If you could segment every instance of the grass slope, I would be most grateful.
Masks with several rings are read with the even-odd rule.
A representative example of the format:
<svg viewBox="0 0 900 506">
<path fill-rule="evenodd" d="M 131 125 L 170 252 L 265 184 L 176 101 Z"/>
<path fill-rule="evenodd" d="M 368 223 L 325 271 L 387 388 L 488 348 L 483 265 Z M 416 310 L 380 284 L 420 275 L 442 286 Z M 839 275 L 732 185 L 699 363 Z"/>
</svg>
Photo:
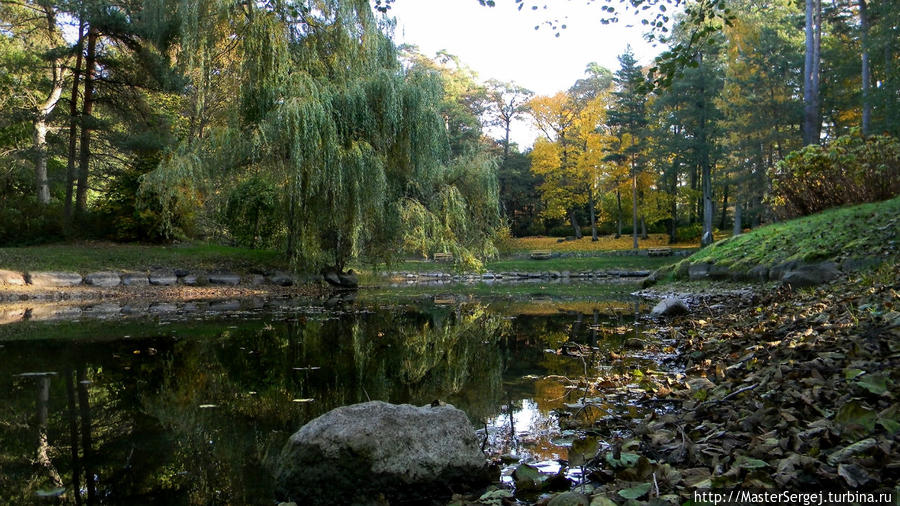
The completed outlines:
<svg viewBox="0 0 900 506">
<path fill-rule="evenodd" d="M 773 266 L 790 261 L 813 262 L 834 259 L 861 257 L 889 257 L 898 255 L 897 241 L 900 230 L 900 197 L 885 201 L 829 210 L 817 214 L 783 222 L 771 224 L 734 237 L 727 238 L 697 252 L 683 261 L 691 264 L 712 263 L 730 268 L 735 271 L 746 271 L 758 265 Z M 679 270 L 677 265 L 669 268 L 674 271 Z"/>
</svg>

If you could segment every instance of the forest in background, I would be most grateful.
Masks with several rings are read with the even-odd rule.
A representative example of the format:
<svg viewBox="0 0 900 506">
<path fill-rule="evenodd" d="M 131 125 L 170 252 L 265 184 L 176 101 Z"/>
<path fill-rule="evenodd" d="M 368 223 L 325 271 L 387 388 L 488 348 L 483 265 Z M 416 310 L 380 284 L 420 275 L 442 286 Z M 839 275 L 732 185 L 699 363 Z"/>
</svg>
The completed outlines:
<svg viewBox="0 0 900 506">
<path fill-rule="evenodd" d="M 452 54 L 423 55 L 415 47 L 396 47 L 391 40 L 392 21 L 364 0 L 283 2 L 179 1 L 2 1 L 0 14 L 0 244 L 11 245 L 84 238 L 150 242 L 198 239 L 286 251 L 299 269 L 344 268 L 351 260 L 384 261 L 414 254 L 451 253 L 462 266 L 477 267 L 512 235 L 633 234 L 635 249 L 648 232 L 667 232 L 673 240 L 711 240 L 713 228 L 735 231 L 779 218 L 808 214 L 841 204 L 885 199 L 900 192 L 898 25 L 900 11 L 893 1 L 715 2 L 721 17 L 678 15 L 671 31 L 665 28 L 667 2 L 630 2 L 653 7 L 659 38 L 670 50 L 651 68 L 641 67 L 627 51 L 616 70 L 587 63 L 584 78 L 552 96 L 535 96 L 521 85 L 480 78 Z M 531 149 L 512 145 L 508 136 L 516 118 L 529 118 L 543 134 Z M 486 135 L 489 128 L 502 132 L 498 140 Z"/>
</svg>

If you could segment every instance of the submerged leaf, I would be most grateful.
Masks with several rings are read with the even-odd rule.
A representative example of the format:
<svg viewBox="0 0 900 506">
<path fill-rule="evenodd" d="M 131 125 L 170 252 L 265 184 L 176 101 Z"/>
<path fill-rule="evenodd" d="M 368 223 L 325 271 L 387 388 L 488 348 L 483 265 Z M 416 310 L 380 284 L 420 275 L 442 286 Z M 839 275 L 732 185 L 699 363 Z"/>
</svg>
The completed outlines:
<svg viewBox="0 0 900 506">
<path fill-rule="evenodd" d="M 643 484 L 630 488 L 621 490 L 617 493 L 622 497 L 626 499 L 637 499 L 645 494 L 649 491 L 651 486 L 650 483 L 643 483 Z"/>
</svg>

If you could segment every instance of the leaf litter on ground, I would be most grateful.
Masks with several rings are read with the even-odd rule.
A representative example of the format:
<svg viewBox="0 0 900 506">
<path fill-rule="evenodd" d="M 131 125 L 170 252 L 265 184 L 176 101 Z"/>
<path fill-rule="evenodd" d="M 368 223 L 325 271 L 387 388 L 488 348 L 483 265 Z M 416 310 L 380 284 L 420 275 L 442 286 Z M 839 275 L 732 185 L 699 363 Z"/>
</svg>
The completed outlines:
<svg viewBox="0 0 900 506">
<path fill-rule="evenodd" d="M 895 488 L 900 480 L 900 406 L 896 395 L 900 372 L 900 272 L 897 261 L 889 261 L 879 269 L 814 289 L 793 292 L 783 289 L 714 305 L 717 311 L 684 316 L 646 333 L 646 349 L 610 353 L 612 361 L 637 353 L 658 353 L 664 358 L 667 371 L 634 370 L 626 373 L 601 370 L 586 387 L 580 379 L 581 400 L 560 417 L 560 427 L 594 439 L 588 446 L 595 455 L 579 457 L 594 503 L 607 504 L 642 502 L 679 504 L 691 499 L 697 489 L 747 487 L 778 490 Z M 651 408 L 643 418 L 617 417 L 604 407 L 621 401 Z M 548 494 L 537 502 L 546 504 L 555 496 Z M 503 496 L 502 502 L 512 504 L 515 499 Z"/>
</svg>

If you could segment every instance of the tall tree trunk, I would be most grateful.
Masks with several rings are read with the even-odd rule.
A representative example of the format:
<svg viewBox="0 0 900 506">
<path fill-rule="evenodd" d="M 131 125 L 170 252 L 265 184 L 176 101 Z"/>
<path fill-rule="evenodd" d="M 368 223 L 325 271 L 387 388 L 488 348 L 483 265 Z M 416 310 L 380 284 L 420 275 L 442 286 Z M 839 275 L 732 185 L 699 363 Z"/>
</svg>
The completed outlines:
<svg viewBox="0 0 900 506">
<path fill-rule="evenodd" d="M 804 94 L 803 139 L 804 145 L 815 144 L 819 143 L 821 128 L 819 105 L 820 99 L 819 87 L 820 73 L 821 19 L 821 0 L 805 0 L 805 50 L 804 73 Z"/>
<path fill-rule="evenodd" d="M 70 114 L 67 164 L 66 181 L 66 193 L 64 207 L 64 214 L 67 224 L 71 221 L 74 192 L 74 186 L 76 174 L 76 164 L 77 128 L 79 120 L 78 109 L 78 89 L 79 91 L 83 49 L 84 41 L 84 21 L 80 19 L 79 26 L 78 38 L 76 46 L 76 61 L 73 73 L 73 80 L 69 114 Z"/>
<path fill-rule="evenodd" d="M 861 37 L 861 73 L 862 113 L 862 120 L 861 129 L 864 136 L 870 134 L 872 107 L 870 93 L 870 88 L 871 76 L 868 47 L 868 42 L 869 22 L 867 10 L 867 0 L 859 0 L 859 10 Z"/>
<path fill-rule="evenodd" d="M 509 154 L 509 144 L 511 125 L 511 121 L 506 121 L 505 124 L 504 150 L 503 160 L 505 161 L 508 160 Z"/>
<path fill-rule="evenodd" d="M 87 389 L 88 382 L 86 378 L 86 372 L 84 368 L 79 368 L 77 375 L 77 382 L 79 406 L 81 418 L 81 441 L 83 450 L 87 495 L 87 504 L 97 504 L 96 490 L 93 469 L 94 464 L 93 459 L 91 420 L 89 397 Z"/>
<path fill-rule="evenodd" d="M 700 122 L 699 129 L 700 162 L 702 193 L 702 211 L 703 223 L 701 241 L 702 246 L 710 245 L 713 241 L 712 227 L 713 217 L 713 210 L 711 178 L 711 172 L 710 147 L 708 144 L 708 137 L 706 128 L 707 124 L 707 112 L 704 101 L 699 102 L 700 115 L 699 122 Z M 702 70 L 703 62 L 703 53 L 698 53 L 697 58 L 698 65 Z M 705 96 L 702 84 L 700 90 L 700 97 Z"/>
<path fill-rule="evenodd" d="M 671 208 L 670 209 L 671 214 L 670 233 L 669 243 L 671 244 L 677 242 L 677 191 L 678 177 L 677 162 L 673 162 L 672 175 L 670 182 L 670 192 L 672 196 Z"/>
<path fill-rule="evenodd" d="M 720 217 L 720 223 L 719 230 L 725 230 L 726 224 L 727 213 L 728 197 L 728 185 L 726 184 L 723 189 L 723 196 L 722 209 Z"/>
<path fill-rule="evenodd" d="M 596 220 L 595 202 L 593 190 L 592 188 L 589 188 L 589 198 L 590 216 L 591 224 L 592 242 L 596 242 L 599 240 L 597 231 Z"/>
<path fill-rule="evenodd" d="M 641 216 L 639 221 L 640 221 L 641 234 L 640 239 L 645 240 L 649 239 L 648 233 L 647 232 L 646 221 L 644 216 Z"/>
<path fill-rule="evenodd" d="M 74 371 L 70 369 L 66 369 L 64 373 L 66 382 L 67 404 L 67 416 L 69 428 L 72 465 L 72 489 L 76 506 L 80 506 L 82 503 L 80 483 L 81 467 L 79 452 L 77 418 L 75 394 L 74 375 Z"/>
<path fill-rule="evenodd" d="M 734 219 L 733 232 L 733 236 L 741 235 L 742 231 L 742 226 L 741 205 L 739 200 L 735 204 Z"/>
<path fill-rule="evenodd" d="M 50 203 L 49 185 L 47 171 L 47 152 L 46 135 L 49 129 L 48 124 L 50 116 L 61 98 L 66 72 L 66 64 L 55 58 L 50 61 L 50 72 L 51 88 L 45 100 L 37 104 L 33 113 L 33 143 L 37 197 L 39 202 L 45 205 Z M 48 29 L 47 34 L 52 42 L 62 44 L 62 37 L 56 22 L 56 12 L 50 4 L 40 3 L 36 10 L 40 9 L 45 17 Z"/>
<path fill-rule="evenodd" d="M 49 204 L 50 196 L 47 169 L 47 150 L 46 135 L 49 129 L 48 124 L 49 118 L 61 98 L 65 71 L 64 67 L 53 62 L 52 88 L 46 100 L 38 105 L 33 121 L 34 130 L 33 135 L 33 146 L 35 154 L 35 176 L 37 187 L 37 197 L 41 204 Z"/>
<path fill-rule="evenodd" d="M 689 212 L 688 223 L 692 225 L 697 222 L 697 218 L 702 210 L 702 198 L 698 198 L 689 205 Z M 693 193 L 699 189 L 698 176 L 698 171 L 695 163 L 690 164 L 691 168 L 689 175 L 689 186 Z"/>
<path fill-rule="evenodd" d="M 632 158 L 632 181 L 633 217 L 633 227 L 632 231 L 633 239 L 633 249 L 635 250 L 639 249 L 638 240 L 638 229 L 637 192 L 637 174 L 635 168 L 634 160 Z"/>
<path fill-rule="evenodd" d="M 575 238 L 579 240 L 582 236 L 581 229 L 576 216 L 575 209 L 569 211 L 569 217 L 570 223 L 573 228 Z"/>
<path fill-rule="evenodd" d="M 712 225 L 713 215 L 713 207 L 711 185 L 711 168 L 707 162 L 703 168 L 702 180 L 703 192 L 703 234 L 701 238 L 701 245 L 706 246 L 713 243 Z"/>
<path fill-rule="evenodd" d="M 38 201 L 43 205 L 49 204 L 50 198 L 47 169 L 47 151 L 46 136 L 48 128 L 46 115 L 40 114 L 33 120 L 33 142 L 35 154 L 35 173 Z"/>
<path fill-rule="evenodd" d="M 85 62 L 83 107 L 81 117 L 80 160 L 76 196 L 76 214 L 83 215 L 86 209 L 90 156 L 90 143 L 92 123 L 92 111 L 94 99 L 93 95 L 94 83 L 95 60 L 97 37 L 97 31 L 93 26 L 88 29 L 87 52 Z"/>
<path fill-rule="evenodd" d="M 619 188 L 617 187 L 616 191 L 617 207 L 617 232 L 615 236 L 616 240 L 622 236 L 622 226 L 623 216 L 621 200 L 621 193 Z"/>
<path fill-rule="evenodd" d="M 46 373 L 39 376 L 38 403 L 38 437 L 36 461 L 45 468 L 54 486 L 59 487 L 63 486 L 62 479 L 50 458 L 50 448 L 48 430 L 48 412 L 50 384 L 50 373 Z"/>
</svg>

